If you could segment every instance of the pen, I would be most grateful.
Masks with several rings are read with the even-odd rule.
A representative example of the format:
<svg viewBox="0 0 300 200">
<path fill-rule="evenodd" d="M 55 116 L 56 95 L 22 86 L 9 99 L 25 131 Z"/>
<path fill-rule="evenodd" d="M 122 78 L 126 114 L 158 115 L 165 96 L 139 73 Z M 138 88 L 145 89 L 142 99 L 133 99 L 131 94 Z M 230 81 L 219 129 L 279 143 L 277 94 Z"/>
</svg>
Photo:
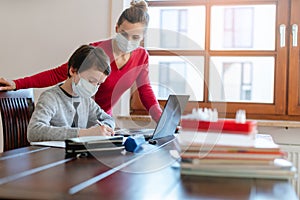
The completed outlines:
<svg viewBox="0 0 300 200">
<path fill-rule="evenodd" d="M 97 123 L 101 126 L 103 126 L 106 125 L 97 119 Z"/>
<path fill-rule="evenodd" d="M 98 120 L 96 120 L 99 125 L 102 126 L 109 127 L 102 122 L 97 119 Z M 114 134 L 113 130 L 112 132 L 110 131 L 108 131 L 110 135 L 108 136 L 113 136 Z M 106 134 L 107 136 L 107 133 Z"/>
</svg>

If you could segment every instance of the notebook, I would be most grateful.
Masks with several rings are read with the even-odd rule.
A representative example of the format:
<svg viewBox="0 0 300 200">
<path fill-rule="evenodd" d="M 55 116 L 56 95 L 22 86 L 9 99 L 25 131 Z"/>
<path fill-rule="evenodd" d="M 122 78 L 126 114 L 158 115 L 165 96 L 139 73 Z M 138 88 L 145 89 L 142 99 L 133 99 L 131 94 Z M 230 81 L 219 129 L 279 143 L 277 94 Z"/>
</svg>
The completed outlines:
<svg viewBox="0 0 300 200">
<path fill-rule="evenodd" d="M 169 95 L 168 99 L 165 105 L 161 116 L 159 120 L 155 129 L 145 129 L 139 130 L 127 129 L 123 129 L 115 131 L 115 135 L 132 136 L 132 135 L 143 134 L 146 140 L 153 139 L 157 139 L 172 135 L 174 134 L 178 125 L 180 121 L 181 115 L 182 115 L 189 98 L 189 95 Z"/>
</svg>

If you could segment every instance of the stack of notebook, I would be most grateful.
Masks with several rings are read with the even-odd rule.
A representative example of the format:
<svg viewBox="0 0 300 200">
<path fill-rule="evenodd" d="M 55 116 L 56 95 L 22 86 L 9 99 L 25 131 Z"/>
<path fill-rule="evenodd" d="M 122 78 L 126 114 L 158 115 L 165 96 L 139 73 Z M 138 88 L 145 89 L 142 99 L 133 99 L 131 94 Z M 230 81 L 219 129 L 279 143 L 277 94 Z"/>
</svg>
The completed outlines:
<svg viewBox="0 0 300 200">
<path fill-rule="evenodd" d="M 227 124 L 226 120 L 202 124 L 198 120 L 196 127 L 192 122 L 184 121 L 182 123 L 183 130 L 178 138 L 181 148 L 181 174 L 195 175 L 212 176 L 238 177 L 261 178 L 289 179 L 295 176 L 296 167 L 293 167 L 292 163 L 285 159 L 285 154 L 278 145 L 273 142 L 270 136 L 258 134 L 256 132 L 256 123 L 249 121 L 240 125 L 230 120 L 227 122 L 231 125 L 225 125 L 220 129 L 220 123 Z M 205 127 L 215 127 L 211 129 L 205 129 Z M 234 129 L 231 127 L 237 127 Z"/>
</svg>

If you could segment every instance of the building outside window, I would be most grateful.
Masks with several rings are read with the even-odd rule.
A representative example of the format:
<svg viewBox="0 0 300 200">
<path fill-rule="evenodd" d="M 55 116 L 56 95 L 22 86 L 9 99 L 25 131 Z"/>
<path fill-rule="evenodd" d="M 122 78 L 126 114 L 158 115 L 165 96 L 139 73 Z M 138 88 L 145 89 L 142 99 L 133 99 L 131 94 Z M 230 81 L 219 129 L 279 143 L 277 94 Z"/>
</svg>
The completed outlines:
<svg viewBox="0 0 300 200">
<path fill-rule="evenodd" d="M 186 63 L 184 62 L 160 62 L 159 65 L 159 80 L 160 86 L 158 92 L 158 96 L 163 98 L 168 96 L 171 93 L 181 94 L 185 94 L 186 92 L 186 83 L 185 79 L 186 75 Z"/>
<path fill-rule="evenodd" d="M 160 26 L 161 33 L 160 31 L 161 36 L 160 45 L 163 48 L 178 48 L 183 45 L 181 43 L 185 41 L 182 41 L 180 35 L 188 32 L 187 9 L 161 9 L 160 20 Z M 170 31 L 174 32 L 172 33 L 174 34 L 170 34 Z M 165 30 L 170 30 L 168 31 L 163 31 Z M 161 28 L 162 27 L 164 27 L 164 29 Z"/>
</svg>

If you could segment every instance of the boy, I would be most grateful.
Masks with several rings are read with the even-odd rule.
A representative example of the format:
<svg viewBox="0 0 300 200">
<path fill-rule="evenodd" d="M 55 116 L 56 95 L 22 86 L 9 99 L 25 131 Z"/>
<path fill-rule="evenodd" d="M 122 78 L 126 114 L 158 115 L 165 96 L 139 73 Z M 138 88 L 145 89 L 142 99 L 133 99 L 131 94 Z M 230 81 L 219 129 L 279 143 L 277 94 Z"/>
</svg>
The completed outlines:
<svg viewBox="0 0 300 200">
<path fill-rule="evenodd" d="M 108 135 L 113 135 L 114 133 L 115 124 L 113 118 L 103 111 L 95 102 L 91 97 L 96 93 L 100 84 L 104 82 L 111 71 L 109 59 L 102 49 L 87 45 L 83 45 L 75 51 L 68 61 L 68 78 L 63 84 L 57 85 L 41 94 L 29 123 L 27 133 L 28 142 L 54 140 L 64 140 L 69 138 L 85 136 Z"/>
</svg>

